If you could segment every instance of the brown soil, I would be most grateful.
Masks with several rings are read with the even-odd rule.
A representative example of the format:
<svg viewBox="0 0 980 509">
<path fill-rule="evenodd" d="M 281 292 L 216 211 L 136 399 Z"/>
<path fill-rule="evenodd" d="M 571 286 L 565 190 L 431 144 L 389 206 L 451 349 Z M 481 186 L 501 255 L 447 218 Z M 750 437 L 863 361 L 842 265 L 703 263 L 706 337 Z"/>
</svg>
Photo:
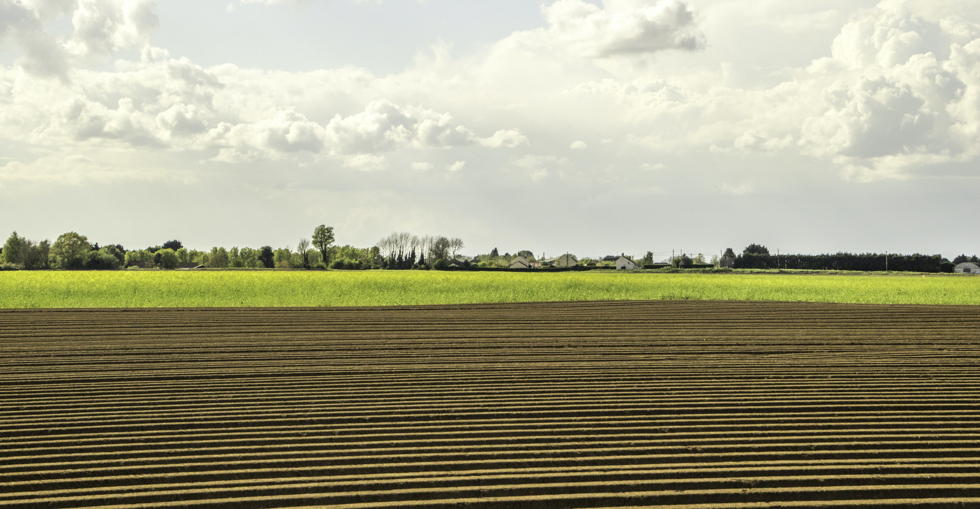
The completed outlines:
<svg viewBox="0 0 980 509">
<path fill-rule="evenodd" d="M 0 310 L 0 507 L 404 507 L 612 507 L 677 505 L 691 508 L 863 506 L 889 507 L 980 507 L 980 307 L 657 301 L 303 309 Z"/>
</svg>

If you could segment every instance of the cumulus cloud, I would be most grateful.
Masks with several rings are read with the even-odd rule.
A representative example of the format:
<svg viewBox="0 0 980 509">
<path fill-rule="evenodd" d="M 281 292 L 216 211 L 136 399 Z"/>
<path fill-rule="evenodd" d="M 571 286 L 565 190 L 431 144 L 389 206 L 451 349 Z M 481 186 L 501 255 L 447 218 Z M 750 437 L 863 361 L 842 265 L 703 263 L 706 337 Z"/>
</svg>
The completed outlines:
<svg viewBox="0 0 980 509">
<path fill-rule="evenodd" d="M 870 174 L 856 169 L 881 167 L 881 175 L 896 176 L 906 169 L 942 161 L 962 160 L 976 156 L 980 120 L 975 113 L 976 98 L 980 93 L 980 60 L 980 26 L 963 20 L 951 10 L 932 18 L 916 11 L 912 1 L 885 0 L 874 8 L 860 13 L 844 26 L 833 44 L 833 56 L 815 62 L 808 71 L 814 80 L 839 77 L 821 91 L 825 111 L 821 115 L 807 117 L 802 121 L 800 143 L 806 153 L 832 158 L 845 168 L 845 174 Z"/>
<path fill-rule="evenodd" d="M 480 144 L 487 147 L 496 148 L 504 147 L 509 148 L 513 148 L 530 144 L 528 138 L 518 129 L 509 129 L 507 130 L 499 130 L 489 137 L 480 139 Z"/>
<path fill-rule="evenodd" d="M 584 57 L 599 58 L 621 55 L 642 55 L 670 49 L 693 50 L 703 48 L 704 36 L 698 29 L 694 13 L 683 0 L 661 0 L 652 5 L 645 2 L 633 2 L 624 0 L 604 2 L 603 8 L 581 0 L 559 0 L 541 8 L 550 27 L 529 34 L 547 44 L 569 48 Z"/>
<path fill-rule="evenodd" d="M 67 82 L 73 57 L 106 56 L 121 48 L 141 48 L 148 45 L 150 38 L 158 27 L 158 20 L 155 12 L 156 0 L 6 0 L 0 3 L 0 42 L 11 35 L 20 47 L 24 56 L 17 62 L 24 70 L 38 76 L 55 77 Z M 72 16 L 73 33 L 64 42 L 45 31 L 45 24 L 58 16 L 70 12 Z"/>
<path fill-rule="evenodd" d="M 66 44 L 68 51 L 75 55 L 107 55 L 121 48 L 141 47 L 148 44 L 151 36 L 160 25 L 155 12 L 156 0 L 78 0 L 76 9 L 72 17 L 74 32 Z"/>
<path fill-rule="evenodd" d="M 456 161 L 456 162 L 449 165 L 447 165 L 446 169 L 451 172 L 457 172 L 461 170 L 465 167 L 466 163 L 465 161 Z"/>
<path fill-rule="evenodd" d="M 317 153 L 324 147 L 325 129 L 296 111 L 286 110 L 277 113 L 274 117 L 254 123 L 233 125 L 223 122 L 208 132 L 207 137 L 210 146 L 220 149 L 216 160 L 226 162 L 252 161 L 262 159 L 276 159 L 290 153 L 306 152 Z"/>
<path fill-rule="evenodd" d="M 415 106 L 400 107 L 386 100 L 372 101 L 363 112 L 345 117 L 337 115 L 325 126 L 326 133 L 332 152 L 341 154 L 364 153 L 391 150 L 408 146 L 425 147 L 446 147 L 466 145 L 474 142 L 477 138 L 468 128 L 456 125 L 450 115 Z"/>
<path fill-rule="evenodd" d="M 415 162 L 410 165 L 412 170 L 421 171 L 431 170 L 434 166 L 430 163 L 426 162 Z"/>
<path fill-rule="evenodd" d="M 36 5 L 24 4 L 12 1 L 2 1 L 0 5 L 0 44 L 9 36 L 12 36 L 22 50 L 24 55 L 17 63 L 28 72 L 39 76 L 56 77 L 67 80 L 69 65 L 68 55 L 54 37 L 44 31 L 42 22 L 52 9 L 47 8 L 43 2 Z"/>
<path fill-rule="evenodd" d="M 584 141 L 578 140 L 579 141 L 575 141 L 570 145 L 570 149 L 575 150 L 583 150 L 587 148 L 588 148 L 588 146 Z"/>
</svg>

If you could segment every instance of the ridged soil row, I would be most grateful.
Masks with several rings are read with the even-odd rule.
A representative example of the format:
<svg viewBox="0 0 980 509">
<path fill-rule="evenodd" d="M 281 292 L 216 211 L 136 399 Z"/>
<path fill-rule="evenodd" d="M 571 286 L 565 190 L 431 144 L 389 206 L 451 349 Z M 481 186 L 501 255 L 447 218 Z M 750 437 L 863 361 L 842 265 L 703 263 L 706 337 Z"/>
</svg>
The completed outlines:
<svg viewBox="0 0 980 509">
<path fill-rule="evenodd" d="M 769 503 L 787 507 L 837 504 L 928 507 L 980 501 L 980 369 L 980 311 L 976 307 L 876 306 L 788 303 L 616 302 L 326 309 L 77 310 L 0 311 L 0 505 L 14 507 L 403 507 L 614 507 L 675 504 L 693 509 Z"/>
</svg>

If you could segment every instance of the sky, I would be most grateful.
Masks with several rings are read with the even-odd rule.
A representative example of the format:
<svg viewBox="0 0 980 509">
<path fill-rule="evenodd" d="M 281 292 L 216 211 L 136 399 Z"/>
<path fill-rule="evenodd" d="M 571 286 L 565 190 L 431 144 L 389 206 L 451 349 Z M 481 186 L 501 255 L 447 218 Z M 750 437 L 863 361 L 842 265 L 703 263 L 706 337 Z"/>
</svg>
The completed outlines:
<svg viewBox="0 0 980 509">
<path fill-rule="evenodd" d="M 141 248 L 178 238 L 188 248 L 294 246 L 322 223 L 334 227 L 337 243 L 368 248 L 394 231 L 462 238 L 465 254 L 527 250 L 548 256 L 654 253 L 659 261 L 673 252 L 712 255 L 758 243 L 783 253 L 881 252 L 980 255 L 980 3 L 973 0 L 556 0 L 164 0 L 0 0 L 0 232 L 43 241 L 73 230 L 95 242 Z"/>
</svg>

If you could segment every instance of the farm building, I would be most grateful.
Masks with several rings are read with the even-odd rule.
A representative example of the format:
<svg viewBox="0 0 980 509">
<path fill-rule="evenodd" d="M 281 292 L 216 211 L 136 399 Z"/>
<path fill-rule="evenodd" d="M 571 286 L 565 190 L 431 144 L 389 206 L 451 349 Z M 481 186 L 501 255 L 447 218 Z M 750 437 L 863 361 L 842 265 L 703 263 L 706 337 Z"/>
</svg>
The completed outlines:
<svg viewBox="0 0 980 509">
<path fill-rule="evenodd" d="M 515 256 L 511 261 L 509 268 L 514 269 L 525 269 L 530 268 L 530 264 L 526 258 L 522 256 Z"/>
<path fill-rule="evenodd" d="M 628 258 L 624 256 L 620 256 L 616 261 L 616 270 L 635 270 L 639 268 L 637 264 Z"/>
<path fill-rule="evenodd" d="M 965 273 L 980 274 L 980 267 L 977 263 L 971 262 L 966 262 L 958 264 L 954 267 L 954 273 Z"/>
<path fill-rule="evenodd" d="M 195 262 L 180 262 L 177 267 L 180 270 L 187 270 L 203 268 L 202 264 Z"/>
</svg>

